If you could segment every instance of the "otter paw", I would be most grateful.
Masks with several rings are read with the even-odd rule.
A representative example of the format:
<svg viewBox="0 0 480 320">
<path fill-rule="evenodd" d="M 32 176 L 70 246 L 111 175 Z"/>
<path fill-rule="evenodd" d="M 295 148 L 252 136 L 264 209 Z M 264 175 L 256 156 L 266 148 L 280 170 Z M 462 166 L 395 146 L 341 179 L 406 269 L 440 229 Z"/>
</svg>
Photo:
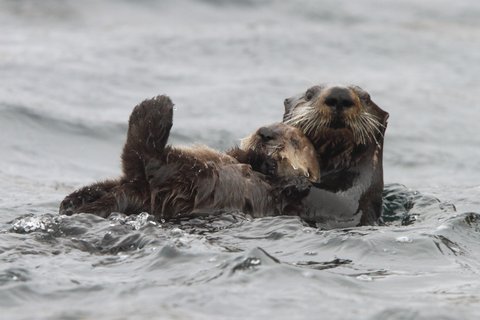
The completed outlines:
<svg viewBox="0 0 480 320">
<path fill-rule="evenodd" d="M 304 176 L 294 176 L 296 177 L 291 177 L 286 180 L 283 186 L 282 193 L 285 197 L 290 198 L 302 198 L 308 195 L 312 185 L 308 178 Z"/>
<path fill-rule="evenodd" d="M 259 171 L 264 174 L 268 176 L 275 176 L 277 172 L 278 166 L 278 165 L 277 161 L 272 158 L 268 156 L 266 156 L 263 160 L 260 166 Z"/>
<path fill-rule="evenodd" d="M 71 215 L 78 212 L 79 208 L 86 204 L 91 203 L 96 201 L 102 197 L 119 184 L 117 180 L 108 180 L 96 183 L 82 188 L 75 191 L 69 195 L 64 198 L 60 205 L 59 213 L 63 215 Z"/>
<path fill-rule="evenodd" d="M 144 101 L 135 107 L 130 117 L 126 144 L 124 148 L 124 161 L 131 162 L 125 158 L 131 157 L 133 159 L 147 155 L 154 156 L 160 154 L 163 150 L 167 142 L 170 131 L 173 124 L 173 104 L 169 97 L 165 96 L 159 96 Z"/>
<path fill-rule="evenodd" d="M 153 98 L 145 100 L 135 107 L 130 117 L 129 124 L 130 127 L 141 126 L 154 126 L 158 124 L 172 123 L 173 117 L 173 108 L 174 104 L 168 96 L 164 95 L 160 95 Z"/>
<path fill-rule="evenodd" d="M 61 203 L 60 205 L 59 212 L 60 215 L 65 215 L 69 216 L 74 214 L 75 212 L 75 208 L 77 207 L 71 199 L 64 199 Z"/>
</svg>

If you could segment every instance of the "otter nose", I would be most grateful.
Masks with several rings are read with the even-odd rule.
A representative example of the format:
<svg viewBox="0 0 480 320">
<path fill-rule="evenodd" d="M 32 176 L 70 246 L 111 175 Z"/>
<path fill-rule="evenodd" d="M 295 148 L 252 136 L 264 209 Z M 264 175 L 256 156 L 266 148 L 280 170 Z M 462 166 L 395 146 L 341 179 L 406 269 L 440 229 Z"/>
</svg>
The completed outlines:
<svg viewBox="0 0 480 320">
<path fill-rule="evenodd" d="M 261 138 L 264 141 L 269 141 L 273 139 L 274 139 L 274 131 L 271 129 L 267 127 L 261 127 L 257 132 L 257 133 Z"/>
<path fill-rule="evenodd" d="M 337 110 L 349 108 L 353 106 L 354 106 L 354 101 L 348 89 L 339 87 L 335 87 L 334 89 L 333 87 L 325 98 L 325 104 L 330 107 Z"/>
</svg>

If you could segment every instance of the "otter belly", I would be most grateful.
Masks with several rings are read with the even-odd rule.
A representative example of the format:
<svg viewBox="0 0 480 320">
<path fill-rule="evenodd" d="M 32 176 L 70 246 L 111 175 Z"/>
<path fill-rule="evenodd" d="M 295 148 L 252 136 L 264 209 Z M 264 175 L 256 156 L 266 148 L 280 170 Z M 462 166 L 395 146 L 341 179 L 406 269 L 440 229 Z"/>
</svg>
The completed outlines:
<svg viewBox="0 0 480 320">
<path fill-rule="evenodd" d="M 360 224 L 362 213 L 359 209 L 359 202 L 357 198 L 352 197 L 347 193 L 340 192 L 336 193 L 315 187 L 313 187 L 310 191 L 309 195 L 303 200 L 305 211 L 300 217 L 310 222 L 315 222 L 319 227 L 327 229 L 346 227 L 354 227 Z"/>
<path fill-rule="evenodd" d="M 363 202 L 364 195 L 368 193 L 372 182 L 373 169 L 367 162 L 352 169 L 350 177 L 354 177 L 347 188 L 342 190 L 329 190 L 318 185 L 312 187 L 309 194 L 302 202 L 305 210 L 303 214 L 302 218 L 308 221 L 316 223 L 318 227 L 327 229 L 336 228 L 345 228 L 358 226 L 362 224 L 361 218 L 368 210 L 368 206 Z"/>
</svg>

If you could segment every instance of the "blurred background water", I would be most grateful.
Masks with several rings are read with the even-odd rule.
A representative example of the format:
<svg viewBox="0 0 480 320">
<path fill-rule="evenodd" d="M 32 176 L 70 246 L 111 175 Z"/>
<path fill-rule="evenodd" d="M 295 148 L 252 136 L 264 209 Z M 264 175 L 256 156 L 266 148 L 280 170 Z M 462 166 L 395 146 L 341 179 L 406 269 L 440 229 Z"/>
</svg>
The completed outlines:
<svg viewBox="0 0 480 320">
<path fill-rule="evenodd" d="M 378 319 L 478 318 L 480 314 L 480 136 L 477 124 L 480 118 L 480 3 L 475 0 L 403 0 L 322 1 L 304 0 L 185 0 L 143 1 L 0 0 L 0 302 L 2 319 L 140 319 L 153 318 L 198 319 L 274 318 L 283 319 L 339 318 Z M 223 150 L 260 126 L 281 120 L 283 99 L 321 82 L 358 84 L 369 92 L 376 103 L 390 113 L 384 155 L 386 226 L 323 231 L 307 227 L 299 219 L 278 217 L 252 220 L 239 213 L 176 225 L 160 224 L 147 215 L 101 219 L 88 215 L 57 217 L 57 207 L 62 198 L 77 187 L 120 173 L 119 157 L 126 132 L 128 116 L 134 105 L 146 98 L 166 92 L 176 104 L 172 142 L 179 144 L 204 143 Z"/>
</svg>

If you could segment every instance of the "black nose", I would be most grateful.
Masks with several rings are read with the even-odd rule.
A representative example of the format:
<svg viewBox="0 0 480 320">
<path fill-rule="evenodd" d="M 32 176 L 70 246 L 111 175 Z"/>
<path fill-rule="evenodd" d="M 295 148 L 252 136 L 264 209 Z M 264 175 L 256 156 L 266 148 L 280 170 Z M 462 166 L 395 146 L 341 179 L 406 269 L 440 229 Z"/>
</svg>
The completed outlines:
<svg viewBox="0 0 480 320">
<path fill-rule="evenodd" d="M 262 128 L 258 129 L 257 133 L 261 138 L 264 141 L 268 141 L 274 139 L 274 131 L 271 129 L 267 127 L 260 127 Z"/>
<path fill-rule="evenodd" d="M 325 98 L 325 104 L 330 107 L 338 110 L 348 108 L 354 106 L 354 101 L 348 89 L 339 87 L 335 87 L 334 89 L 333 87 Z"/>
</svg>

